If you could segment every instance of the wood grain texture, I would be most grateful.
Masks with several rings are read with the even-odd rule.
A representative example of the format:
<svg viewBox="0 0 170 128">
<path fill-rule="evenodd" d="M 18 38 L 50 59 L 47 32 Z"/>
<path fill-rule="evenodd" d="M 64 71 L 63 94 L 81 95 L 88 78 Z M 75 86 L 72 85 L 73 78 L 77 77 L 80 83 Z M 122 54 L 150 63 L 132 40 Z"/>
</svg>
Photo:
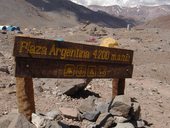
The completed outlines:
<svg viewBox="0 0 170 128">
<path fill-rule="evenodd" d="M 16 58 L 16 69 L 15 73 L 16 77 L 23 77 L 42 78 L 131 78 L 132 76 L 133 69 L 133 65 L 120 65 L 104 63 L 92 63 L 88 62 L 70 61 L 60 61 L 44 59 L 39 59 L 21 58 Z"/>
<path fill-rule="evenodd" d="M 19 112 L 23 114 L 30 122 L 32 113 L 35 113 L 35 107 L 34 96 L 33 83 L 32 78 L 26 77 L 25 78 L 21 77 L 16 77 L 16 92 L 18 107 Z"/>
<path fill-rule="evenodd" d="M 119 64 L 132 64 L 133 56 L 133 51 L 131 50 L 122 49 L 114 48 L 109 48 L 98 46 L 87 45 L 68 42 L 59 42 L 59 41 L 43 39 L 26 37 L 18 36 L 15 37 L 15 42 L 13 54 L 15 57 L 19 57 L 38 58 L 52 59 L 59 60 L 64 60 L 77 61 L 96 62 L 101 62 Z"/>
</svg>

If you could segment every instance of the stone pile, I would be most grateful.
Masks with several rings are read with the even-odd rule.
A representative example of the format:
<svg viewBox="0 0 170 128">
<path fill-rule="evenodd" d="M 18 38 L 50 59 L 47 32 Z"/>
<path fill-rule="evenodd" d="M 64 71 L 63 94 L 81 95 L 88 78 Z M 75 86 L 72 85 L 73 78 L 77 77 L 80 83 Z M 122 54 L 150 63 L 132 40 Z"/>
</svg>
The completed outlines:
<svg viewBox="0 0 170 128">
<path fill-rule="evenodd" d="M 57 110 L 51 111 L 45 114 L 37 114 L 33 113 L 32 116 L 32 123 L 26 120 L 23 116 L 18 114 L 19 113 L 11 113 L 7 115 L 2 118 L 0 118 L 0 128 L 54 128 L 69 128 L 73 127 L 88 128 L 144 128 L 146 127 L 144 121 L 142 121 L 140 114 L 141 109 L 139 104 L 136 100 L 135 98 L 130 98 L 126 96 L 122 95 L 118 96 L 115 97 L 115 98 L 105 102 L 99 101 L 99 99 L 93 96 L 90 96 L 83 101 L 82 102 L 79 107 L 71 107 L 63 106 L 58 108 Z M 72 125 L 72 126 L 68 125 L 64 119 L 71 120 L 71 122 L 85 122 L 83 126 L 76 126 Z"/>
<path fill-rule="evenodd" d="M 83 28 L 81 28 L 81 31 L 87 31 L 85 32 L 91 36 L 95 36 L 99 37 L 103 36 L 107 36 L 108 34 L 107 30 L 103 27 L 100 27 L 96 25 L 90 24 L 86 24 L 88 25 L 83 26 Z"/>
<path fill-rule="evenodd" d="M 108 35 L 107 31 L 103 28 L 96 27 L 92 27 L 88 32 L 87 30 L 87 34 L 88 34 L 92 36 L 99 36 L 97 37 L 103 36 L 107 36 Z"/>
<path fill-rule="evenodd" d="M 80 118 L 84 120 L 85 119 L 92 122 L 89 126 L 86 127 L 91 128 L 133 128 L 141 128 L 145 127 L 145 123 L 141 119 L 140 113 L 141 109 L 139 104 L 135 99 L 131 98 L 122 95 L 120 96 L 116 96 L 114 100 L 110 100 L 110 101 L 105 103 L 103 102 L 96 102 L 95 98 L 91 98 L 83 103 L 79 108 L 78 107 L 80 114 L 81 112 Z"/>
</svg>

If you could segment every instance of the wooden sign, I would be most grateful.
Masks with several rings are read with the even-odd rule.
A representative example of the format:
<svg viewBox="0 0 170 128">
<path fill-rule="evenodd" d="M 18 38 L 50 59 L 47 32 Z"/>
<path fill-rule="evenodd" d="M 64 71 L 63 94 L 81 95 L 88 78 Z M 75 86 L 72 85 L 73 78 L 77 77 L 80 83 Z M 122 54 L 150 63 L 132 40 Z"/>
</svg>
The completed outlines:
<svg viewBox="0 0 170 128">
<path fill-rule="evenodd" d="M 132 76 L 133 65 L 120 65 L 114 64 L 116 65 L 111 64 L 95 63 L 86 62 L 76 61 L 68 61 L 52 60 L 40 59 L 22 58 L 16 58 L 16 76 L 19 77 L 33 77 L 42 78 L 131 78 Z"/>
<path fill-rule="evenodd" d="M 16 61 L 16 71 L 15 73 L 16 77 L 21 77 L 54 78 L 131 78 L 133 69 L 132 61 L 133 57 L 133 51 L 120 49 L 108 48 L 97 46 L 88 45 L 72 43 L 68 42 L 59 42 L 52 40 L 41 39 L 35 38 L 25 37 L 21 37 L 17 36 L 15 40 L 14 50 L 14 54 Z"/>
<path fill-rule="evenodd" d="M 68 60 L 94 62 L 104 62 L 108 63 L 127 64 L 132 64 L 133 55 L 133 51 L 131 50 L 120 49 L 114 48 L 109 48 L 98 46 L 87 45 L 83 44 L 79 44 L 67 42 L 60 42 L 53 40 L 42 39 L 26 37 L 17 36 L 15 39 L 14 52 L 14 56 L 17 57 L 22 57 L 41 58 L 49 59 L 62 60 Z"/>
<path fill-rule="evenodd" d="M 112 85 L 113 91 L 112 98 L 114 98 L 115 94 L 123 94 L 125 85 L 125 78 L 132 78 L 133 67 L 132 63 L 133 55 L 133 51 L 129 50 L 110 48 L 81 44 L 72 43 L 68 42 L 58 42 L 54 40 L 40 39 L 36 38 L 24 37 L 17 36 L 15 39 L 14 49 L 13 53 L 15 57 L 16 66 L 15 70 L 16 82 L 16 93 L 18 105 L 19 112 L 26 116 L 26 118 L 31 122 L 31 116 L 34 111 L 35 113 L 35 105 L 34 96 L 33 83 L 32 78 L 92 78 L 117 78 L 115 82 L 114 81 Z M 118 87 L 121 87 L 121 92 L 116 90 L 116 89 L 120 90 Z"/>
</svg>

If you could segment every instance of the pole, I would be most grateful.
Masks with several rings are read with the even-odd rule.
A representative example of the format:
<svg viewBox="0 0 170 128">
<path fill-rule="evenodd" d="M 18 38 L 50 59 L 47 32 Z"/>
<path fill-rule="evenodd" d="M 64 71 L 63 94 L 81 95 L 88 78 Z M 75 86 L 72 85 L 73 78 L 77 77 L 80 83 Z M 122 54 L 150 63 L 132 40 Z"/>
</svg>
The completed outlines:
<svg viewBox="0 0 170 128">
<path fill-rule="evenodd" d="M 23 114 L 29 121 L 31 121 L 31 117 L 32 113 L 35 113 L 35 107 L 34 94 L 33 83 L 32 78 L 24 77 L 25 78 L 21 77 L 16 77 L 16 93 L 17 99 L 18 109 L 19 113 Z"/>
</svg>

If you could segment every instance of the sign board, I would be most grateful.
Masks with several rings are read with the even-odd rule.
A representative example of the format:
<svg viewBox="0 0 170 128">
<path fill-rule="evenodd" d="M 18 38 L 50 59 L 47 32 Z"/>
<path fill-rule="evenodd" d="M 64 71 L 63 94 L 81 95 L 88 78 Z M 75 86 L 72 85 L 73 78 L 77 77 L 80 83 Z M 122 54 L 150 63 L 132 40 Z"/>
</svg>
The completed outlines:
<svg viewBox="0 0 170 128">
<path fill-rule="evenodd" d="M 62 60 L 67 60 L 95 62 L 100 62 L 124 64 L 132 64 L 133 55 L 133 51 L 129 50 L 121 49 L 117 49 L 89 45 L 72 43 L 68 42 L 61 42 L 53 40 L 42 39 L 26 37 L 19 37 L 19 36 L 15 38 L 14 55 L 14 56 L 18 57 L 22 57 L 41 58 L 49 59 Z"/>
<path fill-rule="evenodd" d="M 19 77 L 26 77 L 49 78 L 128 78 L 132 77 L 133 67 L 132 63 L 133 55 L 133 51 L 129 50 L 110 48 L 81 44 L 72 43 L 68 42 L 60 42 L 52 40 L 24 37 L 17 36 L 15 40 L 14 49 L 14 55 L 16 59 L 16 70 L 15 75 Z"/>
<path fill-rule="evenodd" d="M 16 76 L 23 77 L 29 77 L 48 78 L 114 78 L 112 77 L 119 78 L 130 78 L 132 74 L 133 66 L 131 65 L 122 65 L 114 64 L 116 65 L 111 64 L 95 63 L 86 62 L 72 61 L 48 60 L 44 59 L 40 59 L 20 58 L 16 58 L 16 64 L 17 62 L 16 71 Z"/>
</svg>

